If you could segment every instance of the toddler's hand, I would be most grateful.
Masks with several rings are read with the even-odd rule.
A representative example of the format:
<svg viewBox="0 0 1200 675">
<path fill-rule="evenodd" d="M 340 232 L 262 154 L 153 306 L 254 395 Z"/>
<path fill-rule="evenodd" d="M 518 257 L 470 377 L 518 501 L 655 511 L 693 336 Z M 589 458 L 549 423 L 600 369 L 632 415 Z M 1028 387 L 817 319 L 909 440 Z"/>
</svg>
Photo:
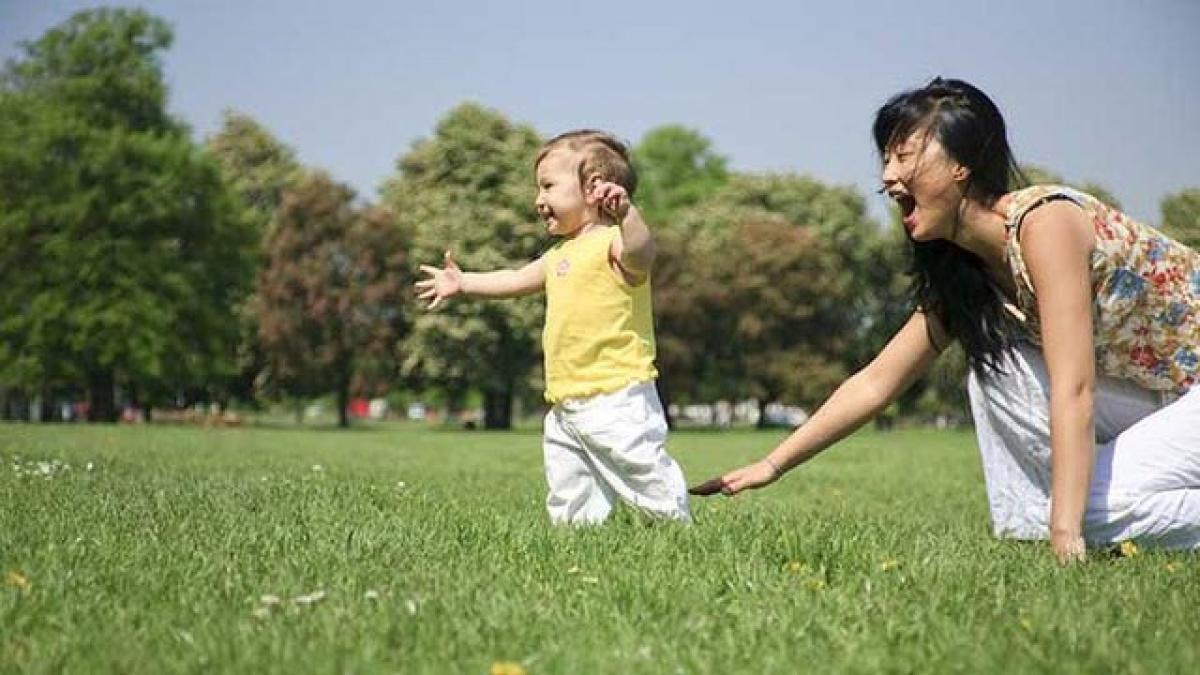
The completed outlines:
<svg viewBox="0 0 1200 675">
<path fill-rule="evenodd" d="M 427 309 L 432 310 L 452 296 L 462 292 L 463 273 L 453 259 L 450 252 L 446 251 L 444 257 L 444 268 L 440 269 L 430 265 L 421 265 L 419 269 L 430 277 L 419 281 L 415 284 L 420 300 L 432 299 Z"/>
<path fill-rule="evenodd" d="M 599 205 L 602 211 L 606 212 L 620 221 L 624 219 L 629 210 L 631 203 L 627 191 L 622 186 L 611 182 L 600 180 L 593 185 L 589 195 L 589 203 Z"/>
</svg>

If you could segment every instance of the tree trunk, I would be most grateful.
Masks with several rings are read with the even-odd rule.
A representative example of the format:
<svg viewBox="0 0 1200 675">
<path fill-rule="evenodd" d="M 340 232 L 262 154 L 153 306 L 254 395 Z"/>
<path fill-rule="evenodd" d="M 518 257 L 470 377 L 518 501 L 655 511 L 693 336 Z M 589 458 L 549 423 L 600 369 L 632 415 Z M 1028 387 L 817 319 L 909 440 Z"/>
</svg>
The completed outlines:
<svg viewBox="0 0 1200 675">
<path fill-rule="evenodd" d="M 447 389 L 445 392 L 445 400 L 443 409 L 441 413 L 442 421 L 443 426 L 454 426 L 458 424 L 459 420 L 459 415 L 462 411 L 465 394 L 465 390 L 455 389 Z"/>
<path fill-rule="evenodd" d="M 513 399 L 511 385 L 502 390 L 496 391 L 488 391 L 484 393 L 484 428 L 489 429 L 511 429 Z"/>
<path fill-rule="evenodd" d="M 669 429 L 675 429 L 675 424 L 672 416 L 670 412 L 670 398 L 668 389 L 662 378 L 658 378 L 655 382 L 657 391 L 663 410 L 665 420 Z"/>
<path fill-rule="evenodd" d="M 54 399 L 53 390 L 48 387 L 43 388 L 39 403 L 40 405 L 40 420 L 43 424 L 57 422 L 60 420 L 59 410 L 57 410 L 54 404 Z"/>
<path fill-rule="evenodd" d="M 338 415 L 338 426 L 344 429 L 349 428 L 350 424 L 348 415 L 349 395 L 349 383 L 344 381 L 338 385 L 337 397 Z"/>
<path fill-rule="evenodd" d="M 136 413 L 139 411 L 143 413 L 142 421 L 145 421 L 145 417 L 140 392 L 136 384 L 128 385 L 127 394 L 129 408 L 135 411 L 133 416 L 130 421 L 137 422 Z"/>
<path fill-rule="evenodd" d="M 110 371 L 92 372 L 88 384 L 88 399 L 89 405 L 88 422 L 116 422 L 118 414 L 116 410 L 113 373 Z"/>
<path fill-rule="evenodd" d="M 759 413 L 757 422 L 756 423 L 756 428 L 761 430 L 768 427 L 766 412 L 766 408 L 769 403 L 764 397 L 757 400 Z"/>
</svg>

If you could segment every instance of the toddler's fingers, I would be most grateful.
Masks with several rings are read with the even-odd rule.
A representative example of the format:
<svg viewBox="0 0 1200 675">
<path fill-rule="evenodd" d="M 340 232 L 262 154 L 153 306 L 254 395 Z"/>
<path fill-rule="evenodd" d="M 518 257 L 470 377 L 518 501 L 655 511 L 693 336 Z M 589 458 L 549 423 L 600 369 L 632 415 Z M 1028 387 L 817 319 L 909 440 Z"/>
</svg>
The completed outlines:
<svg viewBox="0 0 1200 675">
<path fill-rule="evenodd" d="M 442 270 L 432 265 L 423 264 L 419 266 L 421 271 L 432 276 L 436 275 L 436 274 Z"/>
</svg>

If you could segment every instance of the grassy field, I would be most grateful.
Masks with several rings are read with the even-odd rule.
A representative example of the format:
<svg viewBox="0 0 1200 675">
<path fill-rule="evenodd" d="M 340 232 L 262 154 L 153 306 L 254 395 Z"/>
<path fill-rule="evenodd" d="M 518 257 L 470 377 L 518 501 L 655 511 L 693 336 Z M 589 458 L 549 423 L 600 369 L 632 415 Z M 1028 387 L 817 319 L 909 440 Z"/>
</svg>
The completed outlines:
<svg viewBox="0 0 1200 675">
<path fill-rule="evenodd" d="M 446 432 L 400 425 L 344 432 L 314 430 L 0 425 L 0 672 L 641 673 L 948 672 L 1194 672 L 1200 660 L 1200 557 L 1148 552 L 1060 570 L 1044 547 L 992 539 L 976 451 L 969 433 L 921 431 L 859 434 L 766 492 L 694 502 L 695 526 L 652 523 L 624 510 L 606 526 L 576 530 L 551 528 L 544 514 L 539 434 Z M 693 482 L 765 452 L 778 433 L 676 433 L 670 446 Z"/>
</svg>

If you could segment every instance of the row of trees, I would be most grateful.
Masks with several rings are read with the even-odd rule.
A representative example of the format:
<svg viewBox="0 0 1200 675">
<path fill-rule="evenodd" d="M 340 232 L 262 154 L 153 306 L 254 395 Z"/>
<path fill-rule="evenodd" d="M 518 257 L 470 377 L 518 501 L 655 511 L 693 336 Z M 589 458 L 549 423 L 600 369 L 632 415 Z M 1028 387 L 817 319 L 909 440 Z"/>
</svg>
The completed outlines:
<svg viewBox="0 0 1200 675">
<path fill-rule="evenodd" d="M 228 113 L 219 132 L 201 144 L 165 110 L 167 92 L 159 58 L 172 42 L 169 26 L 140 10 L 84 11 L 25 47 L 25 57 L 7 65 L 0 88 L 0 397 L 10 418 L 30 399 L 87 398 L 91 420 L 114 420 L 118 396 L 143 407 L 235 398 L 245 402 L 335 394 L 344 425 L 347 397 L 401 389 L 437 392 L 454 408 L 475 391 L 483 397 L 486 427 L 507 427 L 517 400 L 537 401 L 541 385 L 539 338 L 544 306 L 538 297 L 502 302 L 455 302 L 436 314 L 420 311 L 410 290 L 416 264 L 436 261 L 450 248 L 468 270 L 518 266 L 537 257 L 550 244 L 533 210 L 532 158 L 543 140 L 536 131 L 476 104 L 460 105 L 401 157 L 374 205 L 323 172 L 302 165 L 291 149 L 246 115 Z M 878 227 L 857 191 L 799 175 L 734 173 L 705 137 L 684 127 L 666 126 L 649 131 L 633 149 L 642 185 L 636 199 L 661 239 L 654 284 L 663 389 L 678 402 L 742 398 L 813 405 L 878 349 L 907 313 L 903 229 Z M 900 404 L 906 411 L 962 410 L 962 359 L 952 354 Z M 1200 244 L 1200 191 L 1191 189 L 1163 201 L 1164 225 L 1182 239 Z"/>
<path fill-rule="evenodd" d="M 116 420 L 118 397 L 141 408 L 273 395 L 311 396 L 335 392 L 343 402 L 350 390 L 391 386 L 396 345 L 404 335 L 409 284 L 408 238 L 386 210 L 356 201 L 352 190 L 297 162 L 293 153 L 246 116 L 228 114 L 223 130 L 203 145 L 195 143 L 187 126 L 166 112 L 167 90 L 159 58 L 172 41 L 170 26 L 140 10 L 101 9 L 82 12 L 24 47 L 25 56 L 6 65 L 0 91 L 0 387 L 5 417 L 27 416 L 29 400 L 41 399 L 44 419 L 55 418 L 54 401 L 85 399 L 90 420 Z"/>
</svg>

